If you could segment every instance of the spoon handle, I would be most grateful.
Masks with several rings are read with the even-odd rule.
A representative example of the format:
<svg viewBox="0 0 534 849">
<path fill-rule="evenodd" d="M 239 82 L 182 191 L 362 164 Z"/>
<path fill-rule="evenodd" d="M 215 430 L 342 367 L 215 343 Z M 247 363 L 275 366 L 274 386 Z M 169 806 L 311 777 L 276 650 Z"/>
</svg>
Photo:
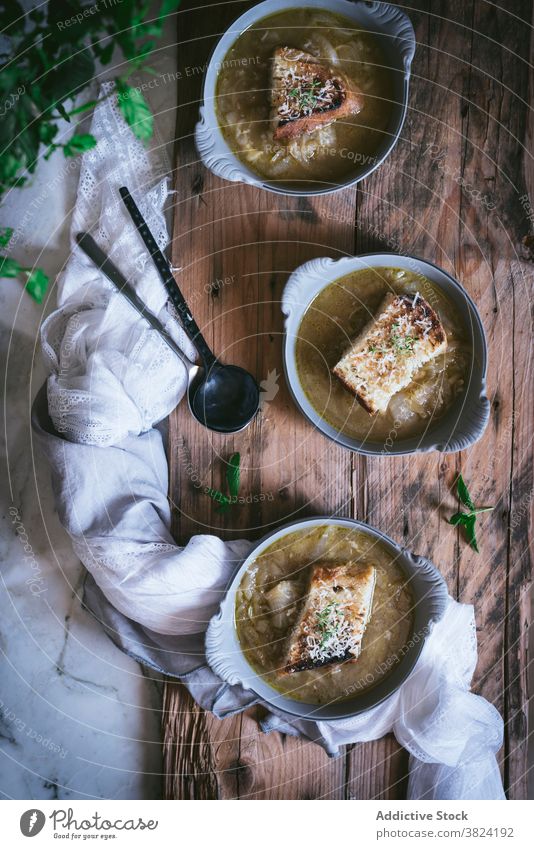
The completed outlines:
<svg viewBox="0 0 534 849">
<path fill-rule="evenodd" d="M 119 190 L 122 199 L 137 229 L 149 252 L 168 294 L 182 321 L 184 328 L 195 346 L 203 361 L 206 371 L 216 362 L 216 358 L 209 347 L 198 326 L 183 296 L 165 257 L 159 248 L 141 213 L 127 188 L 122 186 Z"/>
<path fill-rule="evenodd" d="M 117 290 L 121 294 L 128 300 L 131 305 L 149 324 L 153 329 L 157 331 L 163 340 L 174 353 L 181 359 L 189 373 L 198 369 L 198 365 L 191 362 L 167 332 L 164 327 L 154 314 L 150 312 L 144 303 L 129 284 L 124 276 L 98 245 L 89 233 L 81 232 L 76 235 L 76 241 L 80 247 L 97 267 L 101 270 Z"/>
</svg>

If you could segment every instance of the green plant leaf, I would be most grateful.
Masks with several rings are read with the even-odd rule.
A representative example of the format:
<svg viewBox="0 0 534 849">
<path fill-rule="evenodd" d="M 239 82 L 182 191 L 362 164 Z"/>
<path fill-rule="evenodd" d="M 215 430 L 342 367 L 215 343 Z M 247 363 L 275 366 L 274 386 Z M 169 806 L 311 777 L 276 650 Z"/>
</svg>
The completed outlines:
<svg viewBox="0 0 534 849">
<path fill-rule="evenodd" d="M 465 529 L 467 539 L 472 548 L 478 553 L 479 551 L 478 545 L 476 537 L 475 527 L 476 521 L 476 516 L 471 514 L 472 515 L 467 515 L 465 521 L 462 523 Z"/>
<path fill-rule="evenodd" d="M 58 126 L 50 122 L 44 122 L 39 125 L 39 135 L 40 141 L 46 145 L 51 145 L 58 131 Z"/>
<path fill-rule="evenodd" d="M 71 123 L 71 120 L 69 115 L 65 108 L 61 103 L 58 103 L 54 105 L 60 116 L 69 123 Z"/>
<path fill-rule="evenodd" d="M 4 63 L 0 77 L 0 102 L 7 104 L 0 127 L 0 195 L 11 187 L 19 187 L 28 182 L 29 176 L 38 166 L 40 144 L 46 145 L 45 156 L 49 155 L 57 148 L 58 116 L 68 122 L 73 121 L 70 115 L 92 107 L 91 101 L 82 107 L 72 108 L 71 99 L 89 84 L 94 77 L 95 57 L 102 63 L 111 62 L 115 48 L 120 49 L 129 63 L 128 71 L 145 68 L 155 45 L 154 36 L 161 34 L 165 18 L 180 5 L 178 0 L 121 0 L 117 3 L 88 5 L 89 0 L 55 0 L 36 9 L 27 10 L 24 4 L 15 0 L 5 0 L 1 4 L 2 25 L 7 46 L 0 64 Z M 121 112 L 139 139 L 148 139 L 153 133 L 153 118 L 143 95 L 127 83 L 128 75 L 126 71 L 117 82 L 118 90 L 122 89 Z M 67 144 L 65 152 L 68 157 L 87 149 L 85 145 L 80 149 L 74 141 Z M 85 14 L 89 8 L 98 10 L 98 14 Z M 8 51 L 11 59 L 6 66 Z"/>
<path fill-rule="evenodd" d="M 240 481 L 240 456 L 239 452 L 235 452 L 228 460 L 228 466 L 226 476 L 229 491 L 232 498 L 237 498 L 239 493 Z"/>
<path fill-rule="evenodd" d="M 13 228 L 9 227 L 0 228 L 0 248 L 5 248 L 8 244 L 14 232 Z"/>
<path fill-rule="evenodd" d="M 57 109 L 68 98 L 72 98 L 83 88 L 89 84 L 94 75 L 94 60 L 89 48 L 84 49 L 72 56 L 72 46 L 65 46 L 61 51 L 51 70 L 47 73 L 42 82 L 43 93 Z"/>
<path fill-rule="evenodd" d="M 208 489 L 206 494 L 215 501 L 219 504 L 219 512 L 223 512 L 227 510 L 230 503 L 230 500 L 228 496 L 224 495 L 221 491 L 210 488 Z"/>
<path fill-rule="evenodd" d="M 22 29 L 24 25 L 25 12 L 20 3 L 15 0 L 6 0 L 2 4 L 2 30 L 4 35 L 11 35 L 14 31 Z"/>
<path fill-rule="evenodd" d="M 470 510 L 474 510 L 474 504 L 472 500 L 469 492 L 464 480 L 461 474 L 459 474 L 457 482 L 457 488 L 458 496 L 462 503 L 467 506 Z"/>
<path fill-rule="evenodd" d="M 64 156 L 69 157 L 77 155 L 95 147 L 97 143 L 95 137 L 90 134 L 74 134 L 63 147 Z"/>
<path fill-rule="evenodd" d="M 450 524 L 456 526 L 464 523 L 464 518 L 468 516 L 469 514 L 460 513 L 460 512 L 455 514 L 451 517 L 451 518 L 447 520 Z"/>
<path fill-rule="evenodd" d="M 468 507 L 469 512 L 457 512 L 447 520 L 452 526 L 464 526 L 466 537 L 471 547 L 478 553 L 479 551 L 476 535 L 476 521 L 479 514 L 493 510 L 493 507 L 486 507 L 476 508 L 461 474 L 457 480 L 457 490 L 458 496 L 462 503 Z"/>
<path fill-rule="evenodd" d="M 117 83 L 118 94 L 117 94 L 120 111 L 137 138 L 142 140 L 150 138 L 153 132 L 153 117 L 149 107 L 142 93 L 137 89 L 127 84 L 123 80 L 118 80 Z"/>
<path fill-rule="evenodd" d="M 26 285 L 26 288 L 29 294 L 39 303 L 41 303 L 48 287 L 49 283 L 49 278 L 43 270 L 39 268 L 35 268 L 28 272 L 28 277 Z"/>
<path fill-rule="evenodd" d="M 180 0 L 162 0 L 159 17 L 165 17 L 170 14 L 177 9 L 180 5 Z"/>
<path fill-rule="evenodd" d="M 53 2 L 48 4 L 47 11 L 47 18 L 48 26 L 58 28 L 58 24 L 64 25 L 65 20 L 69 19 L 78 12 L 81 11 L 79 2 L 71 2 L 71 0 L 53 0 Z M 64 27 L 64 31 L 68 33 L 73 27 Z M 71 39 L 77 35 L 76 30 L 70 34 Z M 79 26 L 78 21 L 74 26 Z"/>
<path fill-rule="evenodd" d="M 24 167 L 24 162 L 19 158 L 10 153 L 6 153 L 1 155 L 0 156 L 0 182 L 4 187 L 11 186 L 16 179 L 18 171 Z"/>
<path fill-rule="evenodd" d="M 9 257 L 4 256 L 0 256 L 0 278 L 13 278 L 18 276 L 22 270 L 22 267 L 19 262 Z"/>
<path fill-rule="evenodd" d="M 107 65 L 111 60 L 115 48 L 115 44 L 112 39 L 109 43 L 104 46 L 99 46 L 95 45 L 94 49 L 100 61 L 103 65 Z"/>
</svg>

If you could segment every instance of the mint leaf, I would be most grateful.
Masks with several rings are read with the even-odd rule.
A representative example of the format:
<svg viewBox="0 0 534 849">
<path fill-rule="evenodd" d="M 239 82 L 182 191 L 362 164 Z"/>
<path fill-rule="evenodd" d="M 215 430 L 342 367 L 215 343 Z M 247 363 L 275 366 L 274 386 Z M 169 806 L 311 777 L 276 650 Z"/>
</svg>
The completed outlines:
<svg viewBox="0 0 534 849">
<path fill-rule="evenodd" d="M 447 520 L 450 524 L 456 526 L 462 524 L 463 524 L 464 520 L 469 514 L 459 513 L 455 513 L 451 518 Z"/>
<path fill-rule="evenodd" d="M 0 228 L 0 248 L 5 248 L 8 244 L 14 232 L 13 228 L 6 227 L 4 228 Z"/>
<path fill-rule="evenodd" d="M 142 140 L 150 138 L 153 132 L 153 117 L 149 107 L 142 93 L 137 89 L 127 84 L 121 80 L 117 80 L 118 96 L 117 94 L 119 108 L 124 118 L 136 137 Z"/>
<path fill-rule="evenodd" d="M 459 499 L 469 508 L 469 512 L 457 512 L 447 520 L 452 526 L 464 526 L 466 537 L 471 547 L 478 553 L 479 551 L 476 535 L 476 525 L 477 517 L 480 513 L 491 511 L 494 507 L 486 507 L 476 508 L 461 474 L 460 474 L 457 480 L 457 491 Z"/>
<path fill-rule="evenodd" d="M 97 143 L 95 137 L 90 134 L 74 134 L 63 147 L 63 152 L 66 157 L 71 157 L 82 153 L 95 147 Z"/>
<path fill-rule="evenodd" d="M 474 505 L 469 492 L 464 480 L 460 473 L 457 480 L 457 488 L 458 496 L 462 503 L 466 506 L 471 510 L 475 510 Z"/>
<path fill-rule="evenodd" d="M 467 539 L 472 548 L 478 553 L 479 551 L 475 532 L 476 516 L 471 514 L 472 515 L 468 515 L 463 523 L 465 530 Z"/>
<path fill-rule="evenodd" d="M 228 461 L 228 468 L 226 474 L 227 482 L 229 491 L 232 498 L 237 498 L 239 493 L 240 481 L 240 455 L 238 451 L 237 453 L 232 454 Z"/>
<path fill-rule="evenodd" d="M 9 257 L 1 256 L 0 259 L 0 278 L 14 278 L 18 276 L 22 270 L 22 266 L 15 260 Z"/>
<path fill-rule="evenodd" d="M 28 273 L 26 288 L 29 294 L 39 303 L 41 303 L 48 287 L 49 283 L 49 278 L 41 268 L 35 268 Z"/>
</svg>

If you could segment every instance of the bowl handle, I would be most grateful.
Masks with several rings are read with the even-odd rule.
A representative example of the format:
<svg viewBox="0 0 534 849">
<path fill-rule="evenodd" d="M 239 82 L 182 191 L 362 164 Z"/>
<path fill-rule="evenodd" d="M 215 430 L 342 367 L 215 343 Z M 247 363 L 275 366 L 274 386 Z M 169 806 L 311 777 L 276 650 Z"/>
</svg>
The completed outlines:
<svg viewBox="0 0 534 849">
<path fill-rule="evenodd" d="M 314 291 L 314 285 L 318 282 L 324 283 L 325 276 L 329 274 L 333 265 L 340 261 L 325 257 L 321 257 L 309 261 L 298 267 L 290 276 L 282 293 L 281 306 L 282 311 L 285 316 L 285 328 L 287 332 L 291 313 L 296 309 L 303 311 L 308 305 L 311 299 L 310 292 Z"/>
<path fill-rule="evenodd" d="M 208 664 L 214 673 L 230 685 L 237 685 L 242 683 L 241 678 L 232 663 L 233 652 L 223 651 L 221 650 L 228 638 L 229 627 L 225 615 L 225 609 L 227 605 L 223 602 L 221 609 L 210 621 L 206 632 L 205 641 L 205 653 Z"/>
<path fill-rule="evenodd" d="M 409 77 L 411 65 L 416 50 L 416 39 L 414 29 L 410 19 L 402 10 L 388 3 L 380 2 L 364 2 L 363 5 L 367 8 L 370 15 L 387 34 L 392 36 L 393 42 L 402 58 L 406 81 Z"/>
<path fill-rule="evenodd" d="M 423 596 L 425 603 L 428 607 L 428 614 L 429 624 L 440 620 L 443 616 L 448 604 L 449 595 L 447 585 L 441 574 L 434 564 L 427 558 L 423 556 L 415 554 L 403 547 L 402 553 L 408 558 L 415 568 L 414 570 L 417 580 L 423 584 Z"/>
<path fill-rule="evenodd" d="M 256 186 L 259 181 L 240 169 L 238 159 L 226 148 L 226 143 L 218 136 L 218 128 L 211 125 L 208 116 L 206 108 L 203 104 L 199 109 L 200 119 L 195 126 L 195 144 L 200 157 L 206 168 L 220 178 L 233 182 L 241 182 Z"/>
<path fill-rule="evenodd" d="M 455 453 L 466 449 L 481 438 L 485 430 L 489 420 L 491 408 L 491 404 L 485 393 L 485 385 L 482 393 L 473 407 L 458 424 L 458 430 L 454 430 L 449 439 L 442 443 L 436 444 L 435 450 L 444 453 Z"/>
</svg>

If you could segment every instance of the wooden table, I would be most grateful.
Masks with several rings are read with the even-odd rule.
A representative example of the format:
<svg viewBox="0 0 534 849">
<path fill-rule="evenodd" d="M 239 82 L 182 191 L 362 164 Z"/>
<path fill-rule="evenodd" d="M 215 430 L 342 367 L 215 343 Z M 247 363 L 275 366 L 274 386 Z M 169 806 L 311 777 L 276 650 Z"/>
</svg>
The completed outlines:
<svg viewBox="0 0 534 849">
<path fill-rule="evenodd" d="M 498 757 L 509 797 L 522 798 L 526 791 L 526 669 L 529 616 L 529 523 L 533 489 L 532 466 L 533 402 L 530 363 L 533 265 L 521 258 L 520 242 L 530 229 L 525 194 L 533 195 L 531 92 L 534 80 L 529 75 L 531 3 L 517 0 L 512 13 L 480 0 L 435 0 L 431 5 L 418 0 L 405 7 L 416 28 L 418 46 L 414 63 L 408 115 L 399 143 L 383 167 L 357 187 L 326 197 L 309 199 L 287 198 L 217 179 L 199 164 L 192 137 L 200 93 L 201 70 L 218 35 L 251 3 L 233 2 L 207 7 L 185 1 L 178 16 L 180 67 L 173 260 L 200 325 L 217 353 L 251 370 L 269 389 L 270 400 L 249 430 L 231 437 L 218 437 L 197 426 L 183 404 L 172 416 L 170 430 L 170 489 L 176 540 L 184 542 L 194 533 L 214 532 L 229 538 L 256 539 L 285 521 L 318 514 L 358 517 L 378 527 L 398 541 L 433 559 L 441 570 L 454 597 L 475 605 L 480 652 L 473 688 L 496 706 L 505 719 L 505 744 Z M 413 253 L 434 261 L 461 280 L 478 305 L 489 338 L 491 419 L 483 439 L 464 454 L 370 459 L 342 450 L 315 432 L 294 407 L 283 379 L 281 293 L 291 270 L 316 255 L 342 256 L 383 249 Z M 317 745 L 258 731 L 257 710 L 220 722 L 196 707 L 180 684 L 167 682 L 164 709 L 165 794 L 167 798 L 404 798 L 407 785 L 407 755 L 391 736 L 373 743 L 350 746 L 337 759 L 329 759 Z M 478 504 L 497 505 L 481 522 L 481 554 L 475 554 L 445 518 L 458 508 L 452 485 L 462 471 Z M 208 486 L 223 487 L 226 460 L 235 449 L 242 453 L 242 494 L 266 496 L 222 515 L 195 485 L 194 475 Z"/>
</svg>

